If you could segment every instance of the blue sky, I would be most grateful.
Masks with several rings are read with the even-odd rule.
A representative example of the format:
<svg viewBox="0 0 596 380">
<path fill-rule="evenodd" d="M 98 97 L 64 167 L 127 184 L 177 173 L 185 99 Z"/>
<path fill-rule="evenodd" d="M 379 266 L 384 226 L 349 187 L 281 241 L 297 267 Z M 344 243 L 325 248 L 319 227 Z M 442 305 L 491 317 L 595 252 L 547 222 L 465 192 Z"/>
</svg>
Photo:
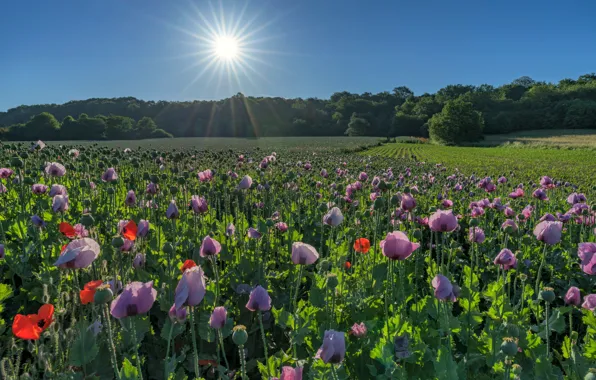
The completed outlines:
<svg viewBox="0 0 596 380">
<path fill-rule="evenodd" d="M 58 103 L 85 98 L 131 96 L 148 100 L 220 99 L 240 92 L 255 96 L 312 97 L 328 98 L 335 91 L 378 92 L 402 85 L 409 86 L 415 93 L 432 92 L 448 84 L 503 84 L 523 75 L 539 80 L 552 81 L 596 71 L 596 28 L 593 17 L 596 12 L 596 1 L 515 0 L 488 1 L 466 0 L 387 1 L 341 0 L 251 0 L 196 1 L 186 0 L 5 0 L 0 15 L 0 111 L 23 104 Z M 245 26 L 247 64 L 230 82 L 224 69 L 221 82 L 218 71 L 210 67 L 197 79 L 209 61 L 204 61 L 205 20 L 215 26 L 213 13 L 219 21 L 221 8 L 228 26 L 240 19 L 238 25 Z"/>
</svg>

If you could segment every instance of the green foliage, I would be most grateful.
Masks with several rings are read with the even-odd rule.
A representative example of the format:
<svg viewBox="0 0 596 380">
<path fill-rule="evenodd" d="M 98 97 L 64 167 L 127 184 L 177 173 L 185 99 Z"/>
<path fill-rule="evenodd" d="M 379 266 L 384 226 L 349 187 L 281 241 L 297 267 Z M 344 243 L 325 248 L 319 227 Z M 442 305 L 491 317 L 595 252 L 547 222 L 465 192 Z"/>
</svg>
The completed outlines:
<svg viewBox="0 0 596 380">
<path fill-rule="evenodd" d="M 348 129 L 346 130 L 345 134 L 349 136 L 362 136 L 366 135 L 368 127 L 371 125 L 365 118 L 358 117 L 356 113 L 353 113 L 351 117 L 348 125 Z"/>
<path fill-rule="evenodd" d="M 76 333 L 76 338 L 71 344 L 69 353 L 70 353 L 69 363 L 74 366 L 84 366 L 93 361 L 99 352 L 99 348 L 96 342 L 96 338 L 93 332 L 90 328 L 90 324 L 85 321 L 79 321 L 75 327 Z"/>
<path fill-rule="evenodd" d="M 456 145 L 465 142 L 469 142 L 478 141 L 482 135 L 484 121 L 480 112 L 474 110 L 473 104 L 459 99 L 447 101 L 442 111 L 431 118 L 429 122 L 429 133 L 431 140 L 439 144 Z"/>
</svg>

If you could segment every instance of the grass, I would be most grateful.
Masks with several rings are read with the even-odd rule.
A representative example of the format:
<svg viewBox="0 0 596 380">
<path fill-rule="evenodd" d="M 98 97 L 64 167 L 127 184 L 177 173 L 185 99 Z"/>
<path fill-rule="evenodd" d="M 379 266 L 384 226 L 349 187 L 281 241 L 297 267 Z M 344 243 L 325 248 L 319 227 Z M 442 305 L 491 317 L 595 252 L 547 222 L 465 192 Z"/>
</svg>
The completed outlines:
<svg viewBox="0 0 596 380">
<path fill-rule="evenodd" d="M 514 182 L 524 180 L 539 180 L 540 176 L 547 175 L 559 180 L 568 181 L 574 184 L 585 186 L 591 185 L 596 174 L 596 156 L 593 151 L 581 149 L 545 149 L 528 147 L 523 149 L 511 147 L 451 147 L 426 144 L 406 144 L 394 143 L 373 148 L 361 153 L 372 156 L 382 156 L 396 158 L 409 158 L 413 156 L 419 161 L 424 161 L 428 163 L 441 163 L 451 170 L 457 169 L 466 174 L 474 173 L 478 176 L 491 175 L 489 176 L 504 175 Z"/>
</svg>

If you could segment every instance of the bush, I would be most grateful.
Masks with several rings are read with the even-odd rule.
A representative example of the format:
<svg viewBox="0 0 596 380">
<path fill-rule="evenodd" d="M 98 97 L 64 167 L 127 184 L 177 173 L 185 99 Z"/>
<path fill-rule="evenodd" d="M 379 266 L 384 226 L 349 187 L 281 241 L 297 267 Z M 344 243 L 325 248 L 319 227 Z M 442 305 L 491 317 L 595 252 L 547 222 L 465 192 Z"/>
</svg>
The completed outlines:
<svg viewBox="0 0 596 380">
<path fill-rule="evenodd" d="M 447 101 L 440 113 L 435 114 L 429 121 L 429 134 L 432 141 L 436 143 L 450 145 L 456 145 L 465 142 L 473 142 L 481 139 L 484 122 L 483 118 L 480 112 L 474 110 L 472 103 L 459 99 Z"/>
<path fill-rule="evenodd" d="M 174 136 L 162 129 L 155 129 L 151 134 L 150 138 L 171 138 Z"/>
</svg>

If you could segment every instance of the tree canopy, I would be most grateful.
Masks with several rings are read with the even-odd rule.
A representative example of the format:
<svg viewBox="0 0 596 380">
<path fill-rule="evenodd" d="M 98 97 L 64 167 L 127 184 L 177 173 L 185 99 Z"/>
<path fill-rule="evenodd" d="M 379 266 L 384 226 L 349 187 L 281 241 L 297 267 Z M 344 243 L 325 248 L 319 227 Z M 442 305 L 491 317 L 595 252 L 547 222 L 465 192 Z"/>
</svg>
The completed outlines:
<svg viewBox="0 0 596 380">
<path fill-rule="evenodd" d="M 58 104 L 47 104 L 17 107 L 0 113 L 0 139 L 8 140 L 55 139 L 132 139 L 162 137 L 234 137 L 363 135 L 388 137 L 399 136 L 416 136 L 427 137 L 433 116 L 443 111 L 446 105 L 458 99 L 471 105 L 472 109 L 480 113 L 485 134 L 496 134 L 535 129 L 596 128 L 596 74 L 585 74 L 576 79 L 563 79 L 557 83 L 539 82 L 525 76 L 498 87 L 486 84 L 477 86 L 459 84 L 449 85 L 432 94 L 415 95 L 409 88 L 403 86 L 375 94 L 367 92 L 360 94 L 345 91 L 332 94 L 329 99 L 308 98 L 250 97 L 239 93 L 229 98 L 217 101 L 191 101 L 187 102 L 145 101 L 131 97 L 121 98 L 97 98 Z"/>
</svg>

